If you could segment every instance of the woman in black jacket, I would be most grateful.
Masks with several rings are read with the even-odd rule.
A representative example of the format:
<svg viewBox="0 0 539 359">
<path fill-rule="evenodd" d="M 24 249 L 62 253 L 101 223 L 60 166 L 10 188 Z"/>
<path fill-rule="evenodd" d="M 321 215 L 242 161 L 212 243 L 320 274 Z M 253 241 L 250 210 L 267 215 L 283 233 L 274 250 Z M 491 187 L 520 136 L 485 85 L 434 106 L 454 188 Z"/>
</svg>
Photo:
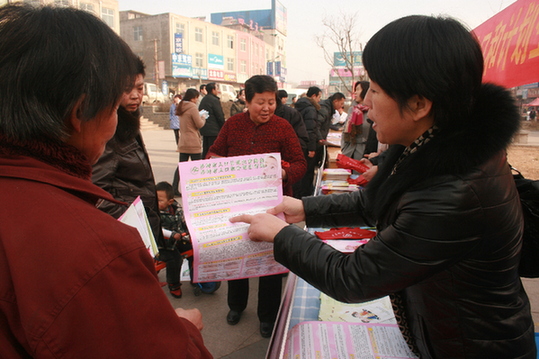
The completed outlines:
<svg viewBox="0 0 539 359">
<path fill-rule="evenodd" d="M 288 198 L 267 214 L 237 217 L 231 220 L 251 223 L 248 234 L 255 240 L 273 241 L 276 259 L 320 290 L 343 302 L 359 302 L 390 295 L 400 317 L 402 334 L 410 334 L 407 342 L 421 358 L 536 358 L 534 328 L 528 299 L 518 274 L 523 223 L 519 199 L 506 158 L 505 150 L 519 126 L 519 114 L 512 97 L 506 90 L 491 84 L 482 84 L 483 60 L 480 46 L 471 33 L 455 20 L 422 16 L 411 16 L 394 21 L 375 34 L 365 47 L 363 62 L 371 80 L 371 87 L 365 100 L 379 140 L 392 145 L 379 171 L 366 190 L 350 194 L 309 197 L 299 200 Z M 295 226 L 290 226 L 271 214 L 283 212 L 289 224 L 303 220 L 311 227 L 329 227 L 367 224 L 376 225 L 378 233 L 376 237 L 350 255 L 340 253 Z"/>
</svg>

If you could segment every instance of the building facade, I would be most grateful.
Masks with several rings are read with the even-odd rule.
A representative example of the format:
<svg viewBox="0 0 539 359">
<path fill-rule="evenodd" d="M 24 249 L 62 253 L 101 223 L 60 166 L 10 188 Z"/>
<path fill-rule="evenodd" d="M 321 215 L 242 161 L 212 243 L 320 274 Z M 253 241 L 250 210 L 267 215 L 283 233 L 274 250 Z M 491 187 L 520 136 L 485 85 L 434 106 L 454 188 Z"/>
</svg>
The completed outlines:
<svg viewBox="0 0 539 359">
<path fill-rule="evenodd" d="M 273 48 L 263 40 L 262 34 L 258 31 L 252 31 L 248 26 L 230 27 L 217 25 L 199 19 L 186 17 L 171 13 L 151 15 L 133 11 L 120 11 L 121 37 L 127 42 L 134 52 L 142 58 L 146 65 L 146 81 L 157 84 L 165 94 L 180 93 L 191 87 L 197 87 L 203 83 L 214 82 L 232 84 L 237 90 L 250 76 L 266 73 L 266 53 L 274 53 Z"/>
<path fill-rule="evenodd" d="M 117 33 L 120 34 L 120 29 L 119 6 L 117 0 L 0 0 L 0 6 L 9 3 L 16 3 L 21 2 L 33 5 L 49 5 L 71 7 L 87 11 L 95 15 L 101 19 Z"/>
</svg>

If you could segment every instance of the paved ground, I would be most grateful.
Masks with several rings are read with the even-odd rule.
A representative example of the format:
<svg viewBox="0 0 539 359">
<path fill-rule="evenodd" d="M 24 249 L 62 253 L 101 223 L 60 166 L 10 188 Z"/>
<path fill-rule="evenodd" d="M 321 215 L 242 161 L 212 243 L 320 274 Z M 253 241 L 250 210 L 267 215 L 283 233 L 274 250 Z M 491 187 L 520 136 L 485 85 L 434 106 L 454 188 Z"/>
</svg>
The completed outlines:
<svg viewBox="0 0 539 359">
<path fill-rule="evenodd" d="M 205 327 L 202 332 L 206 345 L 216 359 L 255 359 L 264 358 L 270 340 L 262 338 L 259 333 L 259 324 L 256 314 L 256 309 L 258 280 L 250 279 L 251 288 L 248 306 L 239 324 L 231 326 L 226 323 L 226 315 L 229 311 L 226 303 L 227 287 L 225 282 L 215 294 L 195 297 L 189 283 L 184 283 L 183 288 L 184 293 L 182 299 L 175 299 L 168 294 L 168 290 L 165 290 L 174 307 L 192 308 L 197 306 L 203 314 Z M 173 172 L 177 167 L 178 155 L 173 132 L 169 130 L 144 130 L 143 135 L 148 150 L 156 181 L 167 181 L 172 184 Z M 532 303 L 532 309 L 537 332 L 539 332 L 539 279 L 522 279 Z M 534 145 L 539 146 L 539 131 L 529 132 L 527 145 Z M 164 281 L 164 270 L 160 274 L 160 279 Z M 287 278 L 282 278 L 284 283 Z"/>
</svg>

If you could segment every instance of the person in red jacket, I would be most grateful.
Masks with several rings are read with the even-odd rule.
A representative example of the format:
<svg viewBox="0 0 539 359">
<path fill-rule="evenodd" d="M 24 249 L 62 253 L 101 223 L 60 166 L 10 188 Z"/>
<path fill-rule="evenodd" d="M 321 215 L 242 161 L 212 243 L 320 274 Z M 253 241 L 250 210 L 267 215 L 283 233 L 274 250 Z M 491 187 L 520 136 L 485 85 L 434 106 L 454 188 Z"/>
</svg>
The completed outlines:
<svg viewBox="0 0 539 359">
<path fill-rule="evenodd" d="M 24 5 L 4 5 L 0 10 L 0 186 L 0 345 L 0 358 L 211 358 L 200 333 L 202 319 L 199 310 L 173 309 L 158 282 L 153 263 L 136 229 L 121 223 L 95 207 L 104 200 L 120 203 L 91 182 L 92 165 L 97 161 L 116 128 L 118 105 L 125 89 L 132 86 L 136 71 L 135 56 L 126 44 L 103 22 L 89 13 L 71 8 L 35 7 Z"/>
<path fill-rule="evenodd" d="M 226 121 L 213 145 L 209 149 L 207 156 L 226 157 L 277 152 L 281 154 L 281 160 L 287 164 L 282 167 L 282 174 L 283 194 L 292 195 L 292 185 L 301 179 L 305 173 L 307 164 L 297 136 L 293 128 L 288 121 L 275 115 L 277 85 L 271 76 L 257 75 L 252 77 L 245 82 L 245 92 L 248 111 L 237 114 Z M 282 275 L 277 275 L 260 277 L 259 283 L 258 306 L 257 312 L 260 323 L 260 332 L 263 337 L 271 336 L 280 303 L 282 286 Z M 227 324 L 234 325 L 239 322 L 241 315 L 247 304 L 249 291 L 249 279 L 240 279 L 228 281 L 228 303 L 230 310 L 227 316 Z"/>
</svg>

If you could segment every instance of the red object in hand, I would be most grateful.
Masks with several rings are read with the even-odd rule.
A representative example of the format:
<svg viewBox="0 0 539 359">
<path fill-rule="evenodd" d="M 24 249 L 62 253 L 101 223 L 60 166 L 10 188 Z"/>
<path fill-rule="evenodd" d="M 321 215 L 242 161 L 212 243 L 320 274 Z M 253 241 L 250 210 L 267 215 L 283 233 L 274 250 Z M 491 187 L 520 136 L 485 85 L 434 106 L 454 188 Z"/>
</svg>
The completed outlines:
<svg viewBox="0 0 539 359">
<path fill-rule="evenodd" d="M 360 173 L 363 173 L 370 169 L 368 166 L 361 162 L 357 160 L 351 158 L 342 154 L 338 154 L 336 161 L 337 167 L 342 168 L 354 170 Z"/>
<path fill-rule="evenodd" d="M 362 174 L 355 179 L 352 179 L 348 178 L 347 180 L 349 184 L 354 184 L 360 186 L 364 186 L 368 184 L 369 182 Z"/>
<path fill-rule="evenodd" d="M 288 168 L 290 167 L 290 163 L 283 160 L 281 160 L 281 166 L 284 170 L 284 168 Z"/>
<path fill-rule="evenodd" d="M 313 232 L 317 237 L 324 240 L 339 239 L 360 239 L 371 238 L 375 237 L 376 233 L 375 231 L 368 230 L 359 228 L 343 227 L 341 228 L 333 228 L 327 231 L 321 232 Z"/>
</svg>

